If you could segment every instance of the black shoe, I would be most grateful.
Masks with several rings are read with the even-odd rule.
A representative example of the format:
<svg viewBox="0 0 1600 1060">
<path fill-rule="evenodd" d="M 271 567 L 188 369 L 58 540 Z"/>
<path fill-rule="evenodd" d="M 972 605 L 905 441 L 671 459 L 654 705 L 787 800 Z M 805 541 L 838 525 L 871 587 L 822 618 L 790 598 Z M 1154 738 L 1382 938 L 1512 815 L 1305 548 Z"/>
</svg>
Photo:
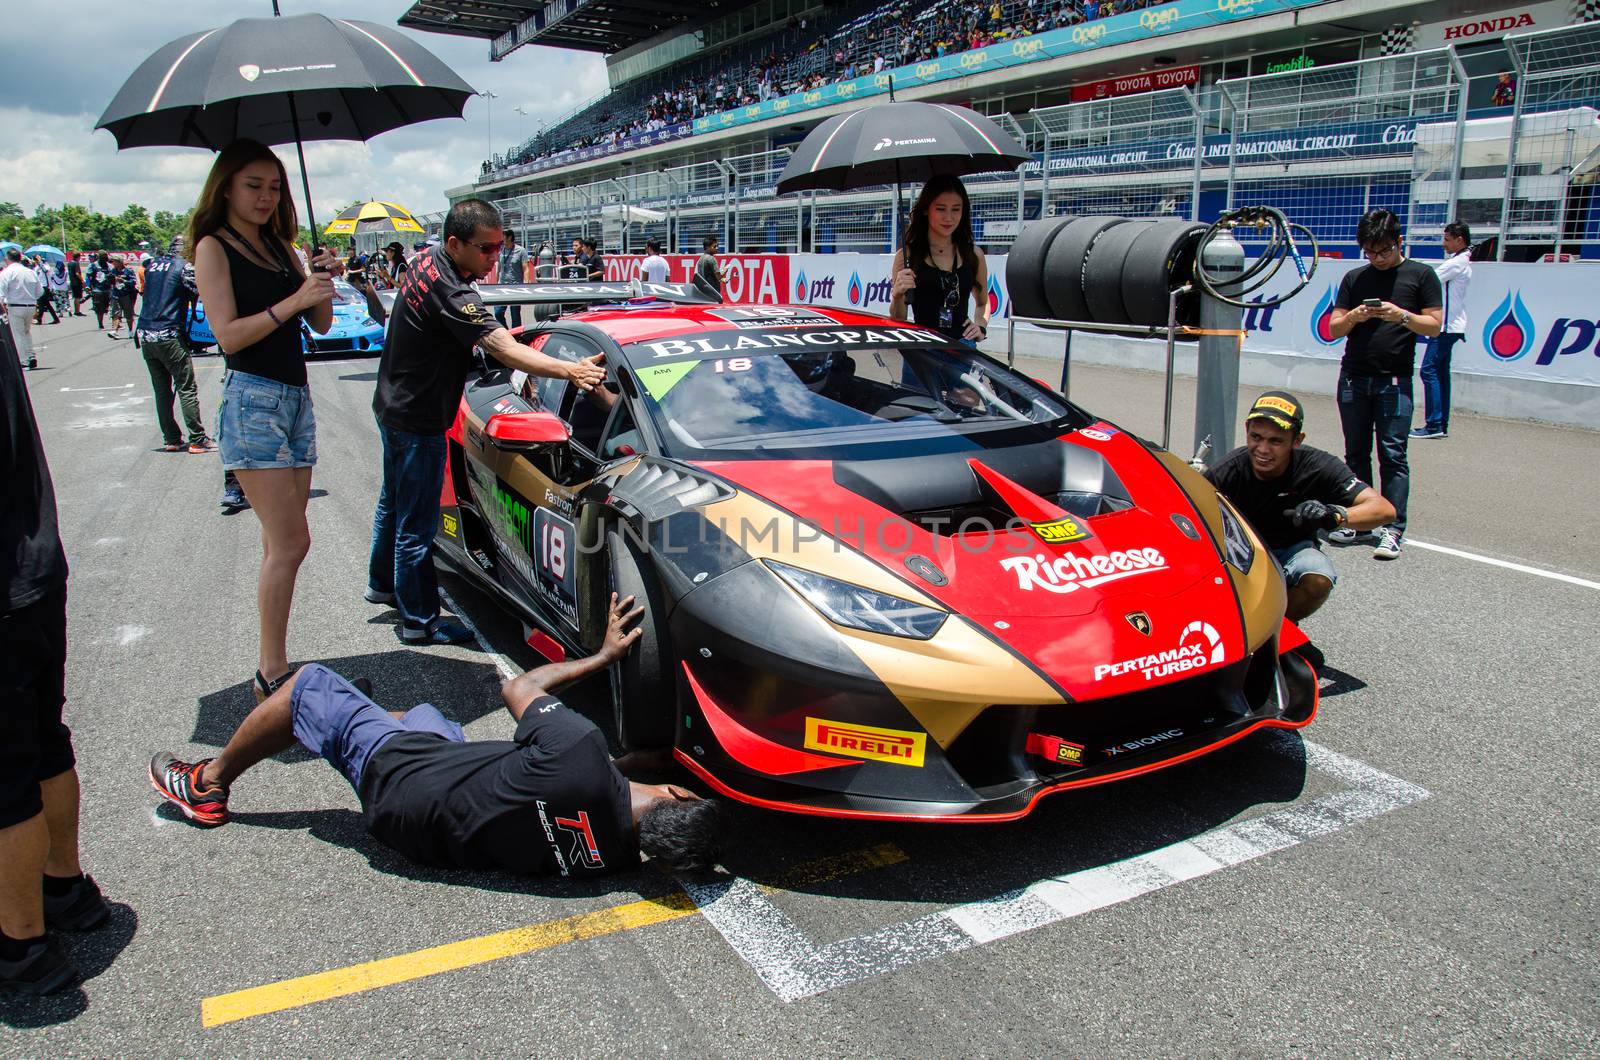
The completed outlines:
<svg viewBox="0 0 1600 1060">
<path fill-rule="evenodd" d="M 476 639 L 473 631 L 464 625 L 435 619 L 428 628 L 420 630 L 403 626 L 399 630 L 400 639 L 406 644 L 417 645 L 444 645 L 468 643 Z"/>
<path fill-rule="evenodd" d="M 0 984 L 20 992 L 35 995 L 46 995 L 60 991 L 78 980 L 79 972 L 60 950 L 53 939 L 42 938 L 30 945 L 21 958 L 13 961 L 0 958 Z"/>
<path fill-rule="evenodd" d="M 220 507 L 224 513 L 228 513 L 240 511 L 250 508 L 249 502 L 239 487 L 233 487 L 224 490 L 220 500 Z"/>
<path fill-rule="evenodd" d="M 26 366 L 29 371 L 36 370 L 37 366 L 36 358 L 30 357 Z"/>
<path fill-rule="evenodd" d="M 44 911 L 47 927 L 58 931 L 81 932 L 98 928 L 109 920 L 111 911 L 94 879 L 86 874 L 79 876 L 67 893 L 57 896 L 44 893 Z"/>
</svg>

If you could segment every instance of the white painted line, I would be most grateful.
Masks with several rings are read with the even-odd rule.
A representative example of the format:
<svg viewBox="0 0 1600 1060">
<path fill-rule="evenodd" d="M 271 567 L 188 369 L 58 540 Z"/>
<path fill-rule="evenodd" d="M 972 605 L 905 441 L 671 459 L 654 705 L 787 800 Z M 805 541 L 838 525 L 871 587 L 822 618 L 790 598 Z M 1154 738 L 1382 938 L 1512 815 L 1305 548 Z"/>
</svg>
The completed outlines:
<svg viewBox="0 0 1600 1060">
<path fill-rule="evenodd" d="M 1594 590 L 1600 590 L 1600 582 L 1594 581 L 1458 549 L 1416 540 L 1408 537 L 1404 539 L 1404 546 L 1418 548 L 1554 580 Z"/>
<path fill-rule="evenodd" d="M 753 882 L 737 878 L 709 884 L 679 880 L 709 922 L 770 990 L 787 1003 L 918 963 L 1122 903 L 1178 883 L 1196 879 L 1335 832 L 1429 797 L 1429 791 L 1338 753 L 1283 733 L 1276 733 L 1262 745 L 1352 785 L 1258 817 L 1231 824 L 1141 855 L 1037 882 L 1027 887 L 829 944 L 815 945 Z"/>
<path fill-rule="evenodd" d="M 438 590 L 440 598 L 446 606 L 459 617 L 461 621 L 473 634 L 475 640 L 481 651 L 491 657 L 504 680 L 511 680 L 519 676 L 521 672 L 507 657 L 493 648 L 484 637 L 465 611 L 461 609 L 442 587 Z"/>
<path fill-rule="evenodd" d="M 82 388 L 64 387 L 59 388 L 61 392 L 88 392 L 131 389 L 135 384 L 130 383 L 117 386 L 91 387 Z"/>
</svg>

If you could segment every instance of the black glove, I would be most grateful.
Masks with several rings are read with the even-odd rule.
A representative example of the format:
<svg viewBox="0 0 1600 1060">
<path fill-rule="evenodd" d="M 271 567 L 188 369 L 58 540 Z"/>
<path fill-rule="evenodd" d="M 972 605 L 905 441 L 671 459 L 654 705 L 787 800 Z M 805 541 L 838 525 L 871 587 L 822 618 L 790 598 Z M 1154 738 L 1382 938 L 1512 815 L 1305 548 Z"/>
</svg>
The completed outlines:
<svg viewBox="0 0 1600 1060">
<path fill-rule="evenodd" d="M 1309 527 L 1331 531 L 1343 525 L 1348 511 L 1340 505 L 1330 505 L 1314 499 L 1309 499 L 1300 503 L 1297 507 L 1283 511 L 1283 515 L 1288 518 L 1298 527 Z"/>
</svg>

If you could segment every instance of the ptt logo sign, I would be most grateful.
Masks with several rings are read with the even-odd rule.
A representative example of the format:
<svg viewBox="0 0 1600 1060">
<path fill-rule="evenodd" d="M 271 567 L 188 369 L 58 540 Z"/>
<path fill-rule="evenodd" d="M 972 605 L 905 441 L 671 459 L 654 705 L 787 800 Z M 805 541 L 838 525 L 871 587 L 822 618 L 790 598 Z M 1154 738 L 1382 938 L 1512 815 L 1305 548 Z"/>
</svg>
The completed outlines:
<svg viewBox="0 0 1600 1060">
<path fill-rule="evenodd" d="M 1534 364 L 1541 367 L 1552 365 L 1557 358 L 1588 353 L 1600 357 L 1600 320 L 1580 318 L 1557 317 L 1540 343 L 1538 326 L 1517 290 L 1513 289 L 1485 321 L 1482 334 L 1484 348 L 1494 360 L 1504 363 L 1519 361 L 1539 347 Z"/>
<path fill-rule="evenodd" d="M 834 297 L 835 277 L 831 275 L 809 280 L 802 269 L 796 277 L 794 285 L 794 302 L 802 304 L 825 304 Z"/>
<path fill-rule="evenodd" d="M 1148 31 L 1157 32 L 1169 29 L 1178 21 L 1178 12 L 1174 9 L 1147 9 L 1141 12 L 1140 21 L 1141 27 Z"/>
<path fill-rule="evenodd" d="M 1313 339 L 1320 345 L 1328 347 L 1340 345 L 1344 340 L 1332 335 L 1331 328 L 1331 318 L 1335 300 L 1335 290 L 1331 285 L 1325 291 L 1311 314 L 1310 327 Z"/>
<path fill-rule="evenodd" d="M 1104 24 L 1096 23 L 1092 25 L 1079 25 L 1074 27 L 1072 33 L 1072 42 L 1076 45 L 1084 45 L 1096 43 L 1103 37 L 1106 31 Z"/>
<path fill-rule="evenodd" d="M 852 272 L 845 294 L 851 306 L 865 309 L 877 303 L 887 304 L 890 300 L 891 281 L 887 279 L 871 283 L 864 283 L 856 272 Z M 831 296 L 831 278 L 829 292 Z"/>
<path fill-rule="evenodd" d="M 1002 291 L 997 276 L 991 272 L 988 283 L 988 305 L 990 319 L 1000 318 L 1004 302 Z"/>
</svg>

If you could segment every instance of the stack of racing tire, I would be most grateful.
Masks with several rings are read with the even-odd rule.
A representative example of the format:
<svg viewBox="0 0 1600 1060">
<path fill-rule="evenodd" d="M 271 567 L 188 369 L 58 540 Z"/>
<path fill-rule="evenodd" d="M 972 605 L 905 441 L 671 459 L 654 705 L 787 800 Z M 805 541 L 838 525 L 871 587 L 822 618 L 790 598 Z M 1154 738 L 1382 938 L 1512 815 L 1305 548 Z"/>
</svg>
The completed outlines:
<svg viewBox="0 0 1600 1060">
<path fill-rule="evenodd" d="M 1012 316 L 1045 320 L 1139 327 L 1165 327 L 1168 323 L 1169 295 L 1190 283 L 1199 246 L 1207 225 L 1178 219 L 1130 219 L 1108 216 L 1044 218 L 1026 225 L 1009 252 L 1006 269 Z M 1191 326 L 1198 324 L 1199 294 L 1192 289 L 1179 295 L 1176 324 Z"/>
</svg>

